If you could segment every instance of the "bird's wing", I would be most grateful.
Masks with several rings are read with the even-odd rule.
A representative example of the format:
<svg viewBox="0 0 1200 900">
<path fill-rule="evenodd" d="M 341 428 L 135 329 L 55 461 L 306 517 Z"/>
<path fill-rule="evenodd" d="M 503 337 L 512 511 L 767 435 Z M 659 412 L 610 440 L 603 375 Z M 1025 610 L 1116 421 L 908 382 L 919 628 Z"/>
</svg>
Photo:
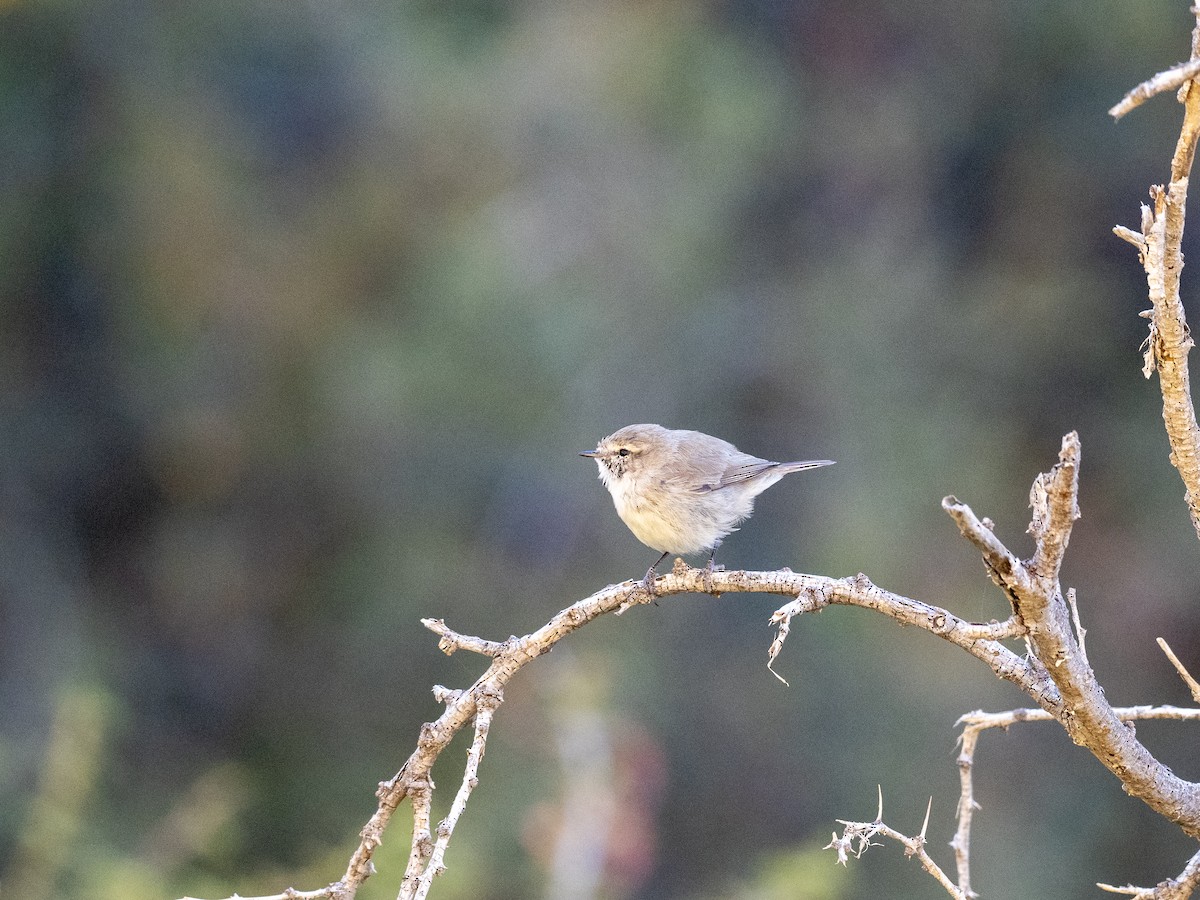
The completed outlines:
<svg viewBox="0 0 1200 900">
<path fill-rule="evenodd" d="M 745 461 L 729 466 L 719 477 L 706 481 L 695 489 L 700 492 L 708 492 L 751 480 L 769 469 L 776 467 L 779 463 L 753 458 L 749 458 Z"/>
</svg>

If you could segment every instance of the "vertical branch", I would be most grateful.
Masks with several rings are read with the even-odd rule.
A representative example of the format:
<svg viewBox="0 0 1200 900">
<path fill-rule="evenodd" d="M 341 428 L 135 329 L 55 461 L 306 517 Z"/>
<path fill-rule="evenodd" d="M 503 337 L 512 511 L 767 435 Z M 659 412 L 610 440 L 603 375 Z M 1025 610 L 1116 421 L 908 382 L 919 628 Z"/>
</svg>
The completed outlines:
<svg viewBox="0 0 1200 900">
<path fill-rule="evenodd" d="M 433 879 L 445 871 L 444 856 L 454 829 L 466 806 L 472 792 L 478 783 L 478 769 L 483 756 L 493 714 L 500 702 L 499 694 L 494 694 L 487 698 L 488 702 L 481 702 L 475 718 L 475 731 L 462 782 L 446 818 L 440 822 L 437 828 L 437 836 L 423 873 L 419 878 L 414 896 L 415 900 L 425 900 L 432 885 Z M 401 897 L 406 896 L 402 889 Z"/>
<path fill-rule="evenodd" d="M 432 801 L 433 783 L 427 778 L 416 780 L 409 784 L 408 793 L 412 803 L 414 828 L 409 859 L 402 880 L 399 896 L 402 900 L 415 896 L 419 886 L 421 875 L 433 851 L 433 844 L 430 825 Z"/>
<path fill-rule="evenodd" d="M 959 823 L 955 836 L 950 845 L 955 850 L 959 876 L 958 887 L 964 897 L 973 898 L 978 896 L 969 888 L 969 859 L 970 831 L 973 812 L 981 807 L 974 801 L 971 773 L 978 739 L 985 730 L 997 728 L 1007 729 L 1017 723 L 1051 721 L 1055 718 L 1047 710 L 1026 708 L 994 713 L 978 711 L 963 715 L 956 724 L 964 725 L 960 739 L 962 747 L 958 760 L 961 787 L 958 811 Z M 1118 888 L 1103 883 L 1098 886 L 1114 893 L 1125 893 L 1141 900 L 1185 900 L 1200 882 L 1200 854 L 1196 854 L 1179 878 L 1166 880 L 1153 889 L 1128 887 Z M 1113 712 L 1120 721 L 1126 723 L 1149 720 L 1174 720 L 1192 722 L 1200 722 L 1200 709 L 1168 706 L 1114 707 Z"/>
<path fill-rule="evenodd" d="M 1185 110 L 1180 136 L 1172 159 L 1169 185 L 1151 187 L 1152 209 L 1143 206 L 1142 234 L 1123 228 L 1115 229 L 1118 235 L 1138 246 L 1147 276 L 1151 309 L 1141 314 L 1151 320 L 1146 344 L 1144 373 L 1148 378 L 1157 368 L 1163 400 L 1163 417 L 1171 448 L 1170 459 L 1184 481 L 1185 497 L 1194 527 L 1200 536 L 1200 433 L 1190 392 L 1188 353 L 1193 345 L 1179 292 L 1183 260 L 1181 249 L 1189 178 L 1200 136 L 1200 88 L 1194 80 L 1200 60 L 1200 8 L 1196 8 L 1197 24 L 1193 32 L 1191 62 L 1163 73 L 1136 88 L 1111 113 L 1118 117 L 1149 96 L 1180 84 L 1179 96 Z"/>
<path fill-rule="evenodd" d="M 970 833 L 974 811 L 980 808 L 973 795 L 973 780 L 972 776 L 975 751 L 981 728 L 969 724 L 963 731 L 960 737 L 961 749 L 957 760 L 960 778 L 960 798 L 957 811 L 958 823 L 954 837 L 949 844 L 955 853 L 959 889 L 966 898 L 978 896 L 972 891 L 970 884 Z"/>
</svg>

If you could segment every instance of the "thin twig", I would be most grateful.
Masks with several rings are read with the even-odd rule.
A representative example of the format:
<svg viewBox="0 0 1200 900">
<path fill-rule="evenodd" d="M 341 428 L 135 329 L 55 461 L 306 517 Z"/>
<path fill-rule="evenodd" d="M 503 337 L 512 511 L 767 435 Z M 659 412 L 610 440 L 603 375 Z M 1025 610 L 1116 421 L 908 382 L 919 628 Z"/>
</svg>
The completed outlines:
<svg viewBox="0 0 1200 900">
<path fill-rule="evenodd" d="M 996 713 L 974 712 L 962 715 L 956 723 L 966 726 L 965 730 L 983 731 L 995 728 L 1007 728 L 1017 723 L 1054 721 L 1055 717 L 1044 709 L 1030 708 L 1020 708 Z M 1182 707 L 1170 705 L 1137 705 L 1139 706 L 1114 707 L 1113 712 L 1120 721 L 1158 720 L 1195 721 L 1200 722 L 1200 708 Z"/>
<path fill-rule="evenodd" d="M 1144 102 L 1157 94 L 1176 89 L 1200 74 L 1200 60 L 1194 59 L 1185 63 L 1181 63 L 1150 78 L 1129 91 L 1121 101 L 1109 110 L 1109 115 L 1118 120 Z"/>
<path fill-rule="evenodd" d="M 974 799 L 972 774 L 976 744 L 983 729 L 977 728 L 964 728 L 960 738 L 960 752 L 957 759 L 960 776 L 960 797 L 957 809 L 957 826 L 955 834 L 950 844 L 955 853 L 959 890 L 968 898 L 977 896 L 971 888 L 970 869 L 970 834 L 974 811 L 981 808 Z"/>
<path fill-rule="evenodd" d="M 478 783 L 478 769 L 483 756 L 493 714 L 501 699 L 492 697 L 492 702 L 481 706 L 475 718 L 475 732 L 461 784 L 446 818 L 438 825 L 436 842 L 413 895 L 413 900 L 425 900 L 432 885 L 433 879 L 444 871 L 444 856 L 455 827 L 464 810 L 471 794 Z M 402 890 L 399 900 L 405 900 L 406 896 Z"/>
<path fill-rule="evenodd" d="M 918 835 L 909 837 L 882 822 L 882 794 L 880 788 L 879 810 L 875 821 L 867 823 L 837 820 L 844 828 L 840 837 L 834 831 L 830 843 L 822 849 L 835 849 L 838 864 L 846 866 L 851 855 L 858 859 L 871 846 L 880 846 L 871 839 L 880 836 L 888 838 L 901 844 L 905 849 L 905 855 L 916 858 L 924 870 L 934 878 L 955 900 L 969 900 L 969 895 L 962 892 L 928 854 L 925 847 L 932 797 L 927 808 L 924 823 Z"/>
<path fill-rule="evenodd" d="M 1158 644 L 1175 668 L 1188 687 L 1194 701 L 1200 705 L 1200 683 L 1188 671 L 1164 639 L 1160 637 L 1156 639 Z"/>
<path fill-rule="evenodd" d="M 1153 888 L 1139 888 L 1131 886 L 1117 887 L 1104 883 L 1097 883 L 1098 887 L 1107 892 L 1127 895 L 1139 900 L 1187 900 L 1200 885 L 1200 852 L 1196 852 L 1178 877 L 1161 882 Z"/>
<path fill-rule="evenodd" d="M 1145 235 L 1140 232 L 1135 231 L 1124 226 L 1118 225 L 1113 228 L 1114 234 L 1124 240 L 1136 247 L 1140 251 L 1144 251 L 1146 240 Z"/>
<path fill-rule="evenodd" d="M 1085 663 L 1088 663 L 1085 644 L 1086 630 L 1082 625 L 1079 613 L 1075 588 L 1069 588 L 1067 592 L 1066 598 L 1071 611 L 1072 621 L 1075 628 L 1077 642 L 1079 647 L 1080 653 Z"/>
<path fill-rule="evenodd" d="M 420 620 L 422 625 L 440 636 L 439 649 L 448 656 L 461 649 L 487 656 L 494 658 L 502 653 L 507 646 L 505 642 L 498 642 L 461 634 L 449 628 L 442 619 L 425 618 Z"/>
<path fill-rule="evenodd" d="M 1011 617 L 1003 622 L 974 623 L 961 619 L 945 609 L 884 590 L 874 585 L 863 573 L 843 580 L 781 571 L 775 574 L 795 594 L 795 598 L 774 612 L 769 621 L 779 629 L 768 652 L 769 667 L 773 667 L 790 629 L 791 620 L 800 614 L 817 612 L 831 605 L 846 605 L 869 609 L 886 615 L 902 624 L 918 627 L 959 646 L 989 665 L 999 677 L 1013 682 L 1027 692 L 1054 703 L 1054 686 L 1037 675 L 1025 660 L 1003 646 L 999 641 L 1023 634 L 1022 625 Z M 733 573 L 714 573 L 714 592 L 726 591 L 718 577 Z M 739 573 L 745 576 L 757 576 L 768 573 Z M 771 584 L 781 583 L 773 578 Z M 705 570 L 691 570 L 700 574 Z"/>
</svg>

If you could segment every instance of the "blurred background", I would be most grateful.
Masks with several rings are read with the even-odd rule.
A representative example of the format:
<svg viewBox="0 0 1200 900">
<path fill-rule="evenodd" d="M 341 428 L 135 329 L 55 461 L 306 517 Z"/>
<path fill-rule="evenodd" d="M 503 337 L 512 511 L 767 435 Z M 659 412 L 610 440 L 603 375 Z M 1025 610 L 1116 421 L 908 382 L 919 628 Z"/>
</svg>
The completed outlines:
<svg viewBox="0 0 1200 900">
<path fill-rule="evenodd" d="M 1188 56 L 1191 16 L 1183 0 L 1090 3 L 852 0 L 364 0 L 352 3 L 9 0 L 0 10 L 0 885 L 11 898 L 227 897 L 323 886 L 341 875 L 382 780 L 395 773 L 438 708 L 430 686 L 467 687 L 485 667 L 478 656 L 442 657 L 420 616 L 492 639 L 531 631 L 562 607 L 610 583 L 642 575 L 654 556 L 621 525 L 584 449 L 623 424 L 648 421 L 709 431 L 770 459 L 833 457 L 839 465 L 781 483 L 719 554 L 725 566 L 854 575 L 985 621 L 1009 609 L 938 503 L 951 492 L 991 518 L 1015 552 L 1029 553 L 1027 491 L 1072 428 L 1083 438 L 1082 505 L 1063 576 L 1078 592 L 1091 657 L 1113 703 L 1187 703 L 1187 693 L 1152 641 L 1160 634 L 1200 673 L 1198 550 L 1162 430 L 1157 382 L 1140 377 L 1146 286 L 1134 250 L 1111 235 L 1166 175 L 1181 112 L 1169 95 L 1114 125 L 1105 111 L 1138 81 Z M 774 597 L 677 597 L 592 624 L 517 676 L 497 716 L 476 790 L 433 894 L 439 898 L 926 899 L 941 890 L 893 845 L 840 869 L 824 846 L 838 818 L 871 819 L 881 785 L 888 824 L 915 833 L 932 795 L 931 852 L 948 869 L 957 795 L 956 717 L 1030 703 L 958 649 L 855 609 L 798 619 L 773 678 L 765 667 Z M 1195 846 L 1134 799 L 1053 724 L 985 736 L 977 761 L 974 887 L 989 898 L 1095 897 L 1094 881 L 1152 884 L 1179 871 Z M 1194 728 L 1155 722 L 1138 733 L 1182 777 L 1199 779 Z M 395 896 L 408 844 L 404 809 L 388 832 L 363 900 Z M 458 783 L 467 743 L 456 742 L 436 770 L 442 815 Z"/>
</svg>

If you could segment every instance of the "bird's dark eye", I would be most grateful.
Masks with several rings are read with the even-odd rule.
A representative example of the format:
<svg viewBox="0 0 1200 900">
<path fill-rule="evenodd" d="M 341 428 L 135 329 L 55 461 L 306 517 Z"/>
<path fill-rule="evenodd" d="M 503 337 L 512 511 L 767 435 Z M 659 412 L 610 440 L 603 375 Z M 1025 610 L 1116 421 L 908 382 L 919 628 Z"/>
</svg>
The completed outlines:
<svg viewBox="0 0 1200 900">
<path fill-rule="evenodd" d="M 618 451 L 620 456 L 624 457 L 630 455 L 630 451 L 627 447 L 623 447 Z"/>
</svg>

